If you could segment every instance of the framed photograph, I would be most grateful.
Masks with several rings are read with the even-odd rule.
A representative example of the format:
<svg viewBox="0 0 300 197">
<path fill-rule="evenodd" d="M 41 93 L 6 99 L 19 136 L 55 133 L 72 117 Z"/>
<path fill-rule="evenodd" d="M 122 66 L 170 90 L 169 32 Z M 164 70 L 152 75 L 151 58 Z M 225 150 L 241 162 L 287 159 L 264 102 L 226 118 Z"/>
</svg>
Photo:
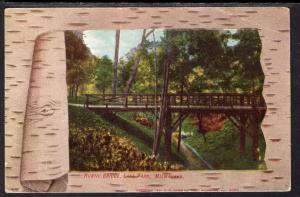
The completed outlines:
<svg viewBox="0 0 300 197">
<path fill-rule="evenodd" d="M 287 7 L 85 7 L 63 8 L 5 8 L 5 192 L 253 192 L 290 191 L 291 185 L 290 38 L 290 13 Z"/>
</svg>

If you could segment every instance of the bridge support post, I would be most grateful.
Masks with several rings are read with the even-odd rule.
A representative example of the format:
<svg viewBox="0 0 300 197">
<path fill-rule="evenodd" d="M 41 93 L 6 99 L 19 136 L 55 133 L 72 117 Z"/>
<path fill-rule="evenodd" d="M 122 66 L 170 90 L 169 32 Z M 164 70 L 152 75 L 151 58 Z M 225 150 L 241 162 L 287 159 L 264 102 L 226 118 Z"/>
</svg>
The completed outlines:
<svg viewBox="0 0 300 197">
<path fill-rule="evenodd" d="M 245 151 L 245 147 L 246 135 L 245 127 L 246 121 L 246 117 L 243 115 L 241 115 L 240 118 L 240 126 L 239 124 L 240 128 L 240 155 L 243 155 Z"/>
<path fill-rule="evenodd" d="M 179 128 L 178 139 L 177 152 L 179 152 L 180 151 L 181 139 L 182 123 L 182 118 L 180 113 L 179 118 Z"/>
<path fill-rule="evenodd" d="M 172 153 L 171 148 L 172 132 L 172 121 L 171 112 L 168 110 L 166 113 L 165 126 L 164 124 L 165 131 L 164 135 L 165 137 L 165 161 L 169 163 L 172 161 Z"/>
<path fill-rule="evenodd" d="M 252 156 L 254 161 L 257 161 L 259 158 L 259 134 L 258 136 L 259 132 L 259 126 L 258 115 L 259 114 L 255 113 L 253 115 L 253 124 L 252 141 Z"/>
</svg>

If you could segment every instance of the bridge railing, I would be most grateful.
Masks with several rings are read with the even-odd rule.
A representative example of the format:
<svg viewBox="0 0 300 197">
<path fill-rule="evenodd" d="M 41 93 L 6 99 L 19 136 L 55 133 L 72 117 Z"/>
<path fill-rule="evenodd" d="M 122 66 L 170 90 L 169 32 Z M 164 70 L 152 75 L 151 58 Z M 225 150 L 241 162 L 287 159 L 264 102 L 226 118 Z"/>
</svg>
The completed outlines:
<svg viewBox="0 0 300 197">
<path fill-rule="evenodd" d="M 155 99 L 158 106 L 161 100 L 161 96 L 159 95 L 155 96 L 154 94 L 127 94 L 129 95 L 123 94 L 85 94 L 86 100 L 85 106 L 93 105 L 97 105 L 116 106 L 122 105 L 127 106 L 146 106 L 155 105 Z"/>
<path fill-rule="evenodd" d="M 191 95 L 183 94 L 167 94 L 167 101 L 170 106 L 206 106 L 213 107 L 217 106 L 230 107 L 238 106 L 253 107 L 264 107 L 265 105 L 264 99 L 261 95 L 251 94 L 227 93 L 201 93 L 197 94 L 189 94 Z M 85 106 L 88 107 L 91 105 L 117 106 L 122 106 L 126 107 L 131 106 L 143 106 L 147 107 L 156 105 L 159 106 L 161 101 L 161 95 L 147 94 L 85 94 L 86 98 Z"/>
<path fill-rule="evenodd" d="M 237 94 L 229 93 L 231 94 L 211 93 L 201 93 L 203 94 L 181 95 L 172 94 L 168 97 L 170 104 L 170 105 L 174 105 L 176 106 L 181 105 L 212 106 L 251 106 L 253 107 L 264 106 L 264 101 L 263 97 L 259 95 L 249 94 Z"/>
</svg>

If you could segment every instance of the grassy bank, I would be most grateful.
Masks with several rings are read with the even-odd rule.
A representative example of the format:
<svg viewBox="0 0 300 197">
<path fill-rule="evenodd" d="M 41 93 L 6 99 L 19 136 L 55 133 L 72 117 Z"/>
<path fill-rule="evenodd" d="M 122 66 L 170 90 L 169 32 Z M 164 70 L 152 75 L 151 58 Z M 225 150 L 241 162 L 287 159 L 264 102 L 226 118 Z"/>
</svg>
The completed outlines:
<svg viewBox="0 0 300 197">
<path fill-rule="evenodd" d="M 233 170 L 247 170 L 266 169 L 264 160 L 265 146 L 265 142 L 263 134 L 261 129 L 259 135 L 259 151 L 260 157 L 259 161 L 253 161 L 251 149 L 252 143 L 250 136 L 246 135 L 245 154 L 240 156 L 239 147 L 239 131 L 234 127 L 230 121 L 226 121 L 223 128 L 217 132 L 214 132 L 206 134 L 206 143 L 204 140 L 203 135 L 199 133 L 196 126 L 192 123 L 192 119 L 188 117 L 183 123 L 182 128 L 182 132 L 185 136 L 182 142 L 186 144 L 199 154 L 205 160 L 210 164 L 216 169 Z M 150 113 L 144 113 L 140 112 L 136 113 L 131 112 L 127 113 L 119 113 L 118 115 L 129 122 L 131 126 L 133 125 L 143 131 L 148 137 L 153 138 L 154 127 L 152 128 L 142 125 L 135 121 L 137 116 L 141 116 L 153 122 L 154 116 Z M 187 162 L 186 156 L 181 152 L 177 153 L 176 141 L 173 141 L 172 148 L 172 153 L 177 155 Z M 179 133 L 175 131 L 174 135 L 175 139 L 178 134 Z M 162 137 L 161 149 L 164 143 Z M 163 159 L 163 150 L 161 150 L 162 157 Z"/>
<path fill-rule="evenodd" d="M 148 155 L 152 154 L 152 149 L 148 146 L 141 140 L 137 137 L 129 134 L 125 131 L 116 126 L 113 125 L 109 122 L 104 120 L 104 119 L 92 112 L 87 111 L 82 108 L 79 107 L 69 106 L 69 120 L 70 124 L 74 124 L 78 127 L 82 128 L 93 127 L 101 127 L 109 129 L 111 133 L 127 139 L 131 141 L 140 150 Z"/>
<path fill-rule="evenodd" d="M 259 146 L 260 160 L 256 162 L 252 160 L 251 147 L 252 144 L 251 139 L 248 135 L 246 137 L 245 154 L 241 156 L 239 152 L 239 131 L 234 127 L 230 121 L 226 121 L 224 127 L 219 131 L 206 134 L 207 141 L 205 142 L 202 134 L 198 133 L 197 128 L 194 124 L 193 126 L 191 119 L 187 118 L 184 122 L 182 127 L 184 132 L 190 135 L 190 136 L 184 139 L 184 143 L 188 144 L 198 152 L 207 161 L 217 169 L 223 169 L 227 170 L 231 169 L 238 170 L 246 170 L 265 169 L 266 167 L 264 161 L 265 146 L 265 142 L 261 129 L 259 136 Z"/>
<path fill-rule="evenodd" d="M 150 127 L 142 125 L 139 123 L 135 121 L 135 119 L 137 116 L 141 116 L 145 117 L 151 121 L 153 121 L 154 117 L 154 115 L 150 113 L 145 113 L 141 112 L 135 113 L 137 112 L 127 112 L 125 113 L 118 113 L 118 116 L 125 120 L 131 125 L 139 129 L 139 131 L 141 131 L 151 139 L 151 144 L 153 144 L 154 132 L 155 132 L 154 127 Z M 184 166 L 188 166 L 188 161 L 185 155 L 180 152 L 178 154 L 176 144 L 173 140 L 172 147 L 172 156 L 174 161 L 186 165 Z M 163 161 L 164 159 L 165 154 L 164 151 L 164 138 L 162 137 L 161 139 L 159 155 L 160 160 Z"/>
<path fill-rule="evenodd" d="M 84 104 L 86 101 L 86 97 L 83 95 L 79 95 L 77 98 L 73 97 L 68 97 L 68 101 L 69 103 Z"/>
<path fill-rule="evenodd" d="M 189 117 L 183 122 L 182 131 L 184 137 L 183 142 L 199 154 L 200 154 L 202 158 L 212 165 L 215 169 L 236 170 L 244 170 L 267 169 L 264 162 L 265 142 L 262 132 L 260 130 L 259 144 L 260 160 L 256 162 L 252 161 L 251 147 L 252 143 L 250 138 L 247 134 L 246 141 L 246 147 L 245 154 L 241 156 L 239 152 L 239 133 L 230 121 L 226 121 L 224 126 L 220 131 L 206 134 L 206 143 L 201 133 L 198 133 L 197 128 Z M 90 127 L 94 128 L 99 127 L 109 130 L 112 134 L 130 141 L 138 150 L 148 156 L 152 154 L 153 135 L 154 129 L 153 127 L 145 126 L 136 121 L 136 116 L 143 116 L 153 122 L 153 114 L 149 113 L 136 113 L 132 112 L 126 113 L 119 113 L 116 115 L 110 114 L 102 115 L 102 117 L 92 112 L 87 111 L 81 108 L 70 106 L 69 109 L 69 114 L 70 124 L 76 124 L 76 127 L 84 129 Z M 177 153 L 176 141 L 173 140 L 172 148 L 173 160 L 177 163 L 188 166 L 188 156 L 181 152 Z M 164 159 L 164 150 L 163 148 L 164 140 L 162 137 L 159 158 L 162 163 Z M 178 134 L 176 131 L 174 137 Z"/>
<path fill-rule="evenodd" d="M 97 115 L 82 108 L 71 106 L 69 106 L 69 118 L 70 134 L 69 138 L 70 146 L 70 165 L 72 170 L 80 170 L 84 171 L 95 170 L 155 170 L 179 170 L 184 168 L 180 163 L 174 162 L 170 165 L 165 165 L 165 163 L 151 156 L 152 148 L 149 144 L 145 143 L 144 139 L 140 139 L 141 136 L 136 136 L 125 130 L 123 130 L 117 125 L 125 122 L 119 121 L 114 125 Z"/>
</svg>

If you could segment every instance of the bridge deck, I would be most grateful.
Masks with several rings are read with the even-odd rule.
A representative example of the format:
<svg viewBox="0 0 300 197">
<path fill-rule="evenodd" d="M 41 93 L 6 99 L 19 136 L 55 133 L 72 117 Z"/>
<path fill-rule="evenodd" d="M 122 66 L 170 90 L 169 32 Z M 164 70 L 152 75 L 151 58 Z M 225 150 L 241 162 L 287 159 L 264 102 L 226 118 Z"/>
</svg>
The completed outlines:
<svg viewBox="0 0 300 197">
<path fill-rule="evenodd" d="M 175 106 L 169 105 L 171 106 L 168 106 L 171 111 L 175 112 L 179 112 L 188 110 L 192 112 L 192 111 L 196 111 L 217 112 L 229 112 L 233 111 L 246 112 L 250 112 L 254 110 L 265 110 L 265 107 L 255 107 L 255 108 L 251 106 L 206 106 L 202 105 L 184 106 Z M 156 110 L 154 105 L 147 106 L 143 106 L 137 105 L 139 106 L 131 105 L 126 106 L 122 105 L 89 105 L 88 107 L 90 110 L 103 111 L 119 112 L 132 111 L 152 111 Z M 79 104 L 69 103 L 69 105 L 74 106 L 81 107 L 85 107 L 85 104 Z M 160 106 L 156 106 L 157 110 L 159 110 Z"/>
<path fill-rule="evenodd" d="M 261 95 L 232 93 L 200 93 L 198 94 L 167 94 L 166 97 L 167 107 L 172 112 L 211 112 L 232 112 L 236 113 L 258 111 L 263 111 L 267 109 L 263 98 Z M 132 111 L 154 111 L 155 109 L 159 110 L 162 99 L 162 95 L 146 94 L 85 94 L 86 98 L 85 104 L 71 104 L 69 105 L 84 107 L 96 111 L 109 111 L 113 112 Z"/>
</svg>

